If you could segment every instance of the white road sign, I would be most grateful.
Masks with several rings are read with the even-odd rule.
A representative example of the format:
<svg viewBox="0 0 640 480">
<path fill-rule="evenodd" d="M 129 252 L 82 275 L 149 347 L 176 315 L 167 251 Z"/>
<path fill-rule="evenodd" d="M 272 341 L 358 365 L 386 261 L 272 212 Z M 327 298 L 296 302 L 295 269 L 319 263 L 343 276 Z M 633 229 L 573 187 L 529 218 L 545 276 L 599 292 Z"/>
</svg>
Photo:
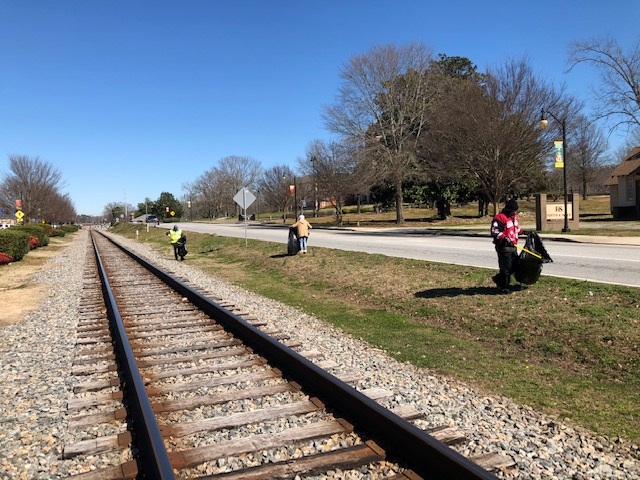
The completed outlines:
<svg viewBox="0 0 640 480">
<path fill-rule="evenodd" d="M 233 199 L 241 208 L 245 209 L 249 207 L 257 198 L 244 186 L 243 188 L 239 190 L 233 198 Z"/>
</svg>

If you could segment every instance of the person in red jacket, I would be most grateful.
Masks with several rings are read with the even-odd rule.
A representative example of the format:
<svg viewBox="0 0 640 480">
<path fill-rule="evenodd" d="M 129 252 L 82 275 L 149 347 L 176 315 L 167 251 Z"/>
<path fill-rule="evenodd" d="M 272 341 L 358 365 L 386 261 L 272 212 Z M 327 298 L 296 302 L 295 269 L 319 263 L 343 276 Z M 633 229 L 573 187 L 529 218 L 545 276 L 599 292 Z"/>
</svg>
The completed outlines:
<svg viewBox="0 0 640 480">
<path fill-rule="evenodd" d="M 494 216 L 491 226 L 491 233 L 498 257 L 499 273 L 492 278 L 501 293 L 510 293 L 509 286 L 512 274 L 517 264 L 518 256 L 516 247 L 518 240 L 518 236 L 525 232 L 520 228 L 517 214 L 518 206 L 515 198 L 507 201 L 503 210 Z"/>
</svg>

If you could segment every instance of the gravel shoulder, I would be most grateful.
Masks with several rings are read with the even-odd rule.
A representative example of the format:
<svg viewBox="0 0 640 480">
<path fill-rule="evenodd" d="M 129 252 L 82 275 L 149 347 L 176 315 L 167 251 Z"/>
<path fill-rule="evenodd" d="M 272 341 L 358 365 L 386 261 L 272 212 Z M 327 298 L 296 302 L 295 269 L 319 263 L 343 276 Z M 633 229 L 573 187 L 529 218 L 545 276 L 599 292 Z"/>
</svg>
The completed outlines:
<svg viewBox="0 0 640 480">
<path fill-rule="evenodd" d="M 470 456 L 496 452 L 512 457 L 517 469 L 496 474 L 501 478 L 538 479 L 640 479 L 640 449 L 623 439 L 609 439 L 514 403 L 507 398 L 486 395 L 460 383 L 391 359 L 385 353 L 339 331 L 300 311 L 254 294 L 204 274 L 186 262 L 175 262 L 134 241 L 118 237 L 118 241 L 201 289 L 233 301 L 250 314 L 264 319 L 303 344 L 303 350 L 318 350 L 339 365 L 342 372 L 356 373 L 361 378 L 356 388 L 384 387 L 397 393 L 387 406 L 410 403 L 426 415 L 419 424 L 421 428 L 449 425 L 459 427 L 470 441 L 457 448 L 462 454 Z M 50 292 L 36 301 L 37 307 L 25 315 L 22 321 L 0 328 L 0 404 L 2 413 L 0 435 L 0 479 L 47 479 L 60 478 L 89 469 L 90 459 L 81 464 L 76 460 L 62 460 L 61 455 L 67 433 L 66 399 L 70 397 L 72 382 L 65 372 L 71 367 L 84 266 L 88 253 L 87 231 L 80 231 L 70 245 L 48 260 L 42 271 L 34 273 L 32 281 Z M 335 476 L 331 478 L 370 478 L 352 471 L 348 476 Z"/>
<path fill-rule="evenodd" d="M 45 296 L 49 294 L 50 286 L 36 281 L 34 277 L 49 268 L 52 264 L 47 261 L 58 255 L 68 242 L 54 237 L 46 248 L 41 248 L 31 251 L 22 261 L 0 266 L 0 299 L 1 297 L 0 327 L 21 321 L 27 313 L 37 307 L 42 301 Z"/>
</svg>

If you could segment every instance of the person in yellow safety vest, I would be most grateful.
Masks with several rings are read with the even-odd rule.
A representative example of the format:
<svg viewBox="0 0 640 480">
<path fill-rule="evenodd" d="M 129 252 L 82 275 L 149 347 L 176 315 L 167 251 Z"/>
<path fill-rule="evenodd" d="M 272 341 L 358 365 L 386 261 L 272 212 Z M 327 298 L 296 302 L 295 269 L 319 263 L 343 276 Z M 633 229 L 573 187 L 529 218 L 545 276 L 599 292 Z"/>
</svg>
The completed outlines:
<svg viewBox="0 0 640 480">
<path fill-rule="evenodd" d="M 180 250 L 186 241 L 186 237 L 183 234 L 182 230 L 177 226 L 179 225 L 174 225 L 172 229 L 168 231 L 166 235 L 170 236 L 170 242 L 173 246 L 174 250 L 174 256 L 177 261 L 180 255 L 180 260 L 184 260 L 184 256 L 180 254 Z"/>
</svg>

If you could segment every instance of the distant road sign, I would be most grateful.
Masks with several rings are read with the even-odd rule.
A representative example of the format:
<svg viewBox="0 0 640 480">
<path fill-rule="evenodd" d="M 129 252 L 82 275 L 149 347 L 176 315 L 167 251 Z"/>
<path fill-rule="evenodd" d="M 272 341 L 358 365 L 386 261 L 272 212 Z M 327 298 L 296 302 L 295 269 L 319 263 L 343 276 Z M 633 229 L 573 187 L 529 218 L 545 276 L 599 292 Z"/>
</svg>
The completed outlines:
<svg viewBox="0 0 640 480">
<path fill-rule="evenodd" d="M 25 214 L 20 210 L 19 210 L 15 213 L 15 217 L 19 220 L 22 220 Z"/>
<path fill-rule="evenodd" d="M 245 209 L 249 207 L 256 199 L 256 198 L 246 187 L 242 187 L 237 193 L 233 198 L 233 199 L 241 208 Z"/>
</svg>

